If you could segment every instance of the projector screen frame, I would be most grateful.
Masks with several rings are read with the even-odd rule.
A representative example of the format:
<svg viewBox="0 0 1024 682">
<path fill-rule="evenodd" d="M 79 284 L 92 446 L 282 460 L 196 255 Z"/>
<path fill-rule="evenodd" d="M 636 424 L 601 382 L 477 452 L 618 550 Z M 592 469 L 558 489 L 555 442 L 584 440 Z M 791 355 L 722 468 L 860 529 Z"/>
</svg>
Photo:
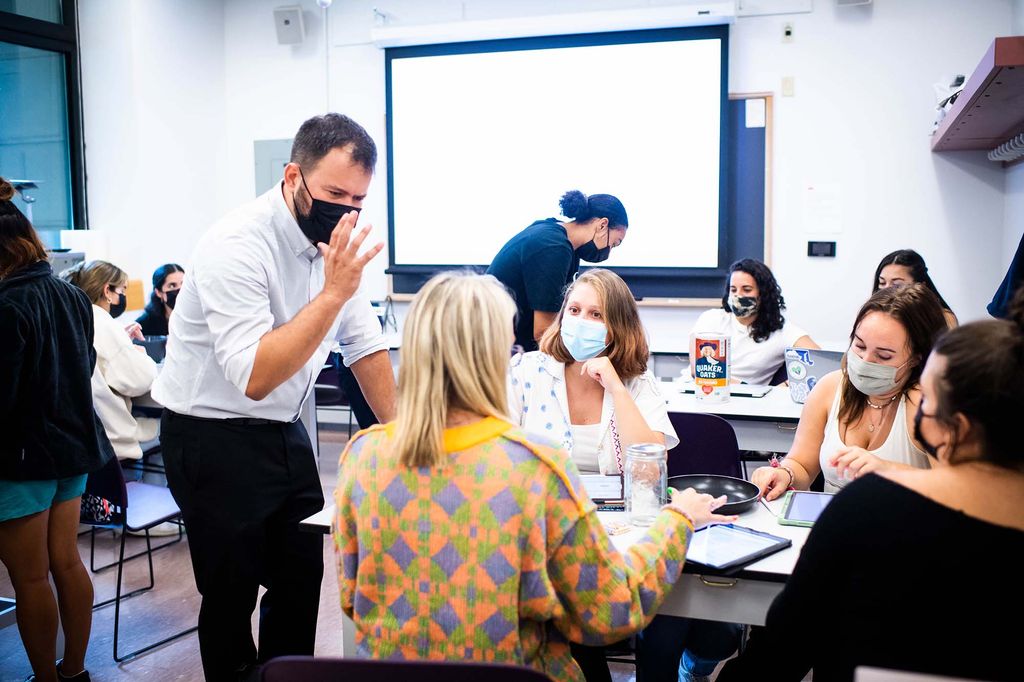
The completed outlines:
<svg viewBox="0 0 1024 682">
<path fill-rule="evenodd" d="M 719 160 L 718 261 L 716 267 L 608 267 L 625 279 L 637 297 L 661 297 L 706 299 L 720 296 L 722 282 L 730 262 L 736 258 L 741 243 L 750 244 L 754 235 L 740 235 L 728 224 L 727 213 L 729 197 L 728 174 L 729 117 L 728 68 L 728 25 L 703 26 L 517 38 L 385 48 L 386 136 L 388 225 L 389 261 L 386 273 L 391 276 L 391 290 L 396 294 L 415 293 L 423 283 L 436 273 L 451 270 L 485 270 L 488 264 L 441 265 L 437 264 L 395 264 L 394 177 L 394 152 L 392 122 L 392 62 L 396 59 L 459 54 L 657 42 L 718 39 L 721 51 L 721 82 Z M 764 250 L 763 224 L 756 250 L 759 256 Z M 686 248 L 681 238 L 675 248 Z M 495 244 L 494 253 L 500 249 L 501 244 Z"/>
</svg>

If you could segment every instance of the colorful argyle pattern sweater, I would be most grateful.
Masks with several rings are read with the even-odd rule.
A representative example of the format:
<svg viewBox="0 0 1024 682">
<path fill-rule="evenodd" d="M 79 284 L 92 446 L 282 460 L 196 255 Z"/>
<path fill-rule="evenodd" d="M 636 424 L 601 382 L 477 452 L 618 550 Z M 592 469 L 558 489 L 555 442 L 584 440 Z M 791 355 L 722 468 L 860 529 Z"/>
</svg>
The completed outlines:
<svg viewBox="0 0 1024 682">
<path fill-rule="evenodd" d="M 680 575 L 692 528 L 681 514 L 664 510 L 645 536 L 624 555 L 615 550 L 581 485 L 577 469 L 565 452 L 529 442 L 518 428 L 492 417 L 470 425 L 445 430 L 445 450 L 451 455 L 442 467 L 413 469 L 401 465 L 389 446 L 391 427 L 377 426 L 356 435 L 340 458 L 334 531 L 342 608 L 356 623 L 357 656 L 385 659 L 461 660 L 529 665 L 556 680 L 583 680 L 582 673 L 570 655 L 568 640 L 595 646 L 621 640 L 647 625 Z"/>
</svg>

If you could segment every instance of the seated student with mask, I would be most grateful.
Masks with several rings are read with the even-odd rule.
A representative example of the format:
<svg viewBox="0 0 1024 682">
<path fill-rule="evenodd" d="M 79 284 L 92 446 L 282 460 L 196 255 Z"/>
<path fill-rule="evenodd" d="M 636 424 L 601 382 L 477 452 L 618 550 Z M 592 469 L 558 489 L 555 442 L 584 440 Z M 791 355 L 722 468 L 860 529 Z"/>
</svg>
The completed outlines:
<svg viewBox="0 0 1024 682">
<path fill-rule="evenodd" d="M 765 385 L 769 384 L 773 376 L 784 364 L 784 356 L 786 347 L 797 347 L 815 349 L 819 347 L 803 330 L 785 319 L 782 313 L 786 306 L 781 289 L 772 272 L 764 263 L 753 259 L 744 259 L 731 264 L 720 308 L 708 310 L 699 316 L 692 330 L 694 334 L 707 333 L 730 335 L 728 370 L 732 382 Z M 696 359 L 700 350 L 690 347 L 690 357 Z M 691 361 L 691 375 L 695 363 Z"/>
<path fill-rule="evenodd" d="M 97 356 L 92 381 L 93 400 L 96 412 L 119 459 L 142 459 L 141 443 L 157 437 L 159 421 L 155 419 L 133 417 L 131 399 L 149 393 L 157 374 L 156 365 L 146 353 L 144 347 L 132 344 L 132 338 L 142 338 L 138 324 L 131 325 L 126 329 L 115 319 L 125 311 L 125 290 L 129 278 L 123 270 L 108 262 L 98 260 L 79 264 L 64 272 L 61 277 L 84 291 L 93 304 L 93 313 L 95 322 L 94 344 Z"/>
<path fill-rule="evenodd" d="M 360 432 L 347 447 L 339 465 L 334 532 L 342 610 L 355 620 L 357 657 L 482 661 L 530 666 L 557 681 L 580 680 L 580 671 L 570 654 L 569 642 L 601 643 L 626 638 L 651 618 L 680 575 L 692 529 L 737 518 L 713 514 L 725 498 L 714 499 L 690 489 L 675 493 L 643 537 L 622 555 L 613 547 L 591 501 L 582 490 L 578 471 L 566 452 L 539 444 L 506 419 L 507 377 L 515 304 L 494 277 L 445 273 L 428 281 L 415 297 L 404 325 L 396 421 Z"/>
<path fill-rule="evenodd" d="M 740 658 L 727 663 L 717 680 L 727 682 L 761 679 L 799 682 L 812 668 L 815 680 L 851 681 L 858 666 L 943 675 L 942 679 L 1020 680 L 1019 605 L 1024 603 L 1024 585 L 1016 575 L 1024 550 L 1024 450 L 1021 445 L 1019 423 L 1024 411 L 1024 288 L 1011 305 L 1010 319 L 974 322 L 940 335 L 920 378 L 920 397 L 915 419 L 916 438 L 938 465 L 930 469 L 886 469 L 853 482 L 827 507 L 817 521 L 784 588 L 768 611 L 765 628 L 753 635 Z"/>
<path fill-rule="evenodd" d="M 913 418 L 920 400 L 919 381 L 925 360 L 939 335 L 947 328 L 939 301 L 930 290 L 919 284 L 882 289 L 871 296 L 858 313 L 850 338 L 851 344 L 840 369 L 824 376 L 812 390 L 803 409 L 792 448 L 779 466 L 757 468 L 751 478 L 768 500 L 778 499 L 789 487 L 806 491 L 821 471 L 825 474 L 825 492 L 837 492 L 852 480 L 871 472 L 894 468 L 911 469 L 929 468 L 929 460 L 922 448 L 913 438 Z"/>
<path fill-rule="evenodd" d="M 510 417 L 527 432 L 560 444 L 570 455 L 581 473 L 621 474 L 626 448 L 634 443 L 649 442 L 664 444 L 669 450 L 679 443 L 668 416 L 664 399 L 648 367 L 648 344 L 633 295 L 623 280 L 610 270 L 594 269 L 580 275 L 565 294 L 560 313 L 541 339 L 540 350 L 520 355 L 512 360 L 508 391 Z M 573 644 L 573 654 L 590 682 L 610 679 L 603 649 Z"/>
<path fill-rule="evenodd" d="M 487 272 L 503 283 L 512 293 L 518 308 L 516 343 L 526 351 L 535 351 L 544 332 L 553 322 L 561 307 L 563 291 L 576 275 L 581 261 L 600 263 L 609 257 L 611 249 L 620 245 L 625 238 L 628 222 L 624 206 L 616 197 L 606 194 L 585 195 L 578 190 L 565 192 L 560 201 L 562 215 L 572 220 L 560 223 L 553 218 L 536 221 L 508 241 L 494 258 Z"/>
<path fill-rule="evenodd" d="M 565 447 L 582 473 L 620 474 L 626 447 L 635 443 L 654 442 L 673 448 L 679 443 L 655 378 L 647 368 L 648 344 L 634 299 L 626 283 L 610 270 L 594 269 L 581 274 L 566 292 L 560 312 L 541 340 L 540 350 L 513 357 L 510 376 L 509 403 L 511 418 L 528 432 L 545 437 Z"/>
<path fill-rule="evenodd" d="M 179 264 L 169 263 L 158 267 L 154 272 L 152 278 L 153 291 L 142 315 L 137 318 L 144 336 L 168 336 L 168 324 L 179 292 L 182 286 L 184 277 L 184 270 Z"/>
</svg>

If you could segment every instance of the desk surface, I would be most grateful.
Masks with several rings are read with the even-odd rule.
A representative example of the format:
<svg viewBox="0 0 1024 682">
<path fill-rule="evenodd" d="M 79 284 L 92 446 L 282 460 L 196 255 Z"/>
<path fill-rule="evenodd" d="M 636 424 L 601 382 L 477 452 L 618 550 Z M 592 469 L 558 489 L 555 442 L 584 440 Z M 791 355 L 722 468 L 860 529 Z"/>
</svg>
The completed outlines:
<svg viewBox="0 0 1024 682">
<path fill-rule="evenodd" d="M 759 502 L 749 511 L 740 515 L 736 524 L 790 539 L 792 546 L 747 566 L 738 572 L 725 572 L 731 577 L 772 582 L 784 582 L 791 573 L 810 529 L 779 524 L 775 515 L 781 512 L 782 501 L 778 500 L 768 503 Z M 335 510 L 334 504 L 329 504 L 324 509 L 300 522 L 300 529 L 326 534 L 330 532 Z M 634 527 L 629 531 L 611 538 L 614 546 L 621 552 L 642 538 L 647 529 Z M 708 575 L 723 574 L 707 568 L 687 565 L 684 571 L 688 573 L 698 573 Z M 625 520 L 625 512 L 598 512 L 602 520 Z"/>
<path fill-rule="evenodd" d="M 659 387 L 666 401 L 669 412 L 699 413 L 712 414 L 725 418 L 757 421 L 798 422 L 804 405 L 792 401 L 788 386 L 774 386 L 767 394 L 760 398 L 732 396 L 727 402 L 721 403 L 699 401 L 693 393 L 680 393 L 681 384 L 674 382 L 661 382 Z"/>
</svg>

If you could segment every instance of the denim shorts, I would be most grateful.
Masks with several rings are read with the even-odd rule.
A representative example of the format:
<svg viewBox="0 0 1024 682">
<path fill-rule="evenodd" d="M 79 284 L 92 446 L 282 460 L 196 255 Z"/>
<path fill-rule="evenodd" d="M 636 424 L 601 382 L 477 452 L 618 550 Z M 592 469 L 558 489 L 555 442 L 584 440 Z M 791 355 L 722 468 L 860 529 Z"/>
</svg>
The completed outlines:
<svg viewBox="0 0 1024 682">
<path fill-rule="evenodd" d="M 77 476 L 52 480 L 30 480 L 22 481 L 0 480 L 0 522 L 25 517 L 48 509 L 57 503 L 72 499 L 82 495 L 85 489 L 87 474 Z"/>
</svg>

